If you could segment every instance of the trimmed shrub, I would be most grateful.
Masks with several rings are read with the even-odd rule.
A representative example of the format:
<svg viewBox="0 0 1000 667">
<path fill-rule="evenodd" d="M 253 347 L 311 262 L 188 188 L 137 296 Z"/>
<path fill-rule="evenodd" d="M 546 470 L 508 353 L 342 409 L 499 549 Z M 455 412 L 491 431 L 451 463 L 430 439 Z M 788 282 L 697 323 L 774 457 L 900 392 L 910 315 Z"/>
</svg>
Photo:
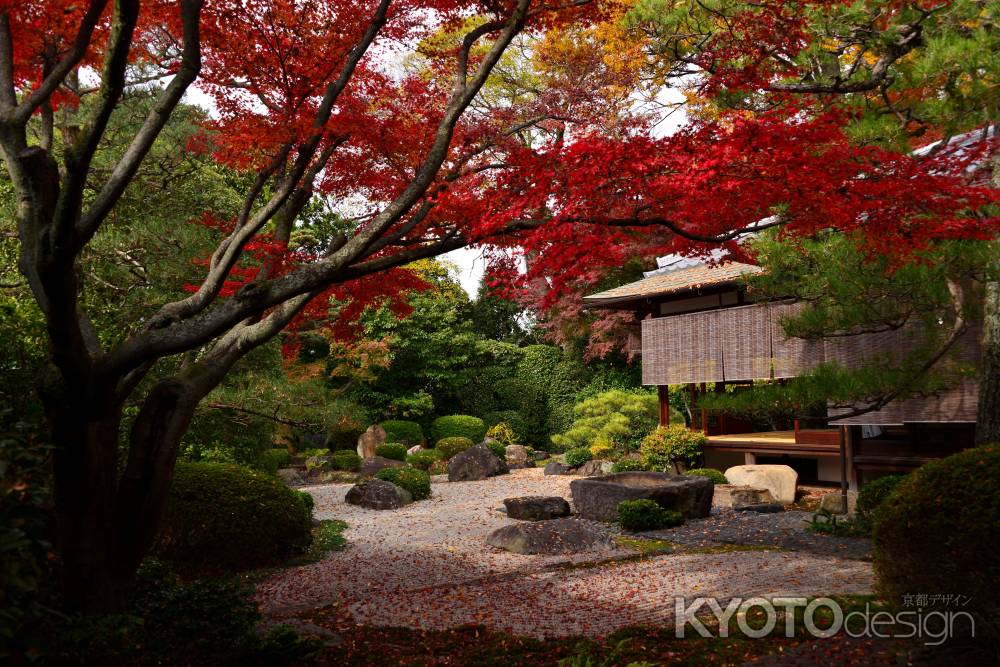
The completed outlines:
<svg viewBox="0 0 1000 667">
<path fill-rule="evenodd" d="M 857 519 L 860 523 L 870 526 L 876 510 L 893 492 L 906 476 L 900 475 L 888 475 L 873 480 L 864 484 L 858 493 L 856 510 L 857 514 Z"/>
<path fill-rule="evenodd" d="M 332 453 L 329 457 L 333 468 L 337 470 L 344 471 L 355 472 L 360 469 L 362 458 L 356 451 L 350 450 L 340 450 Z"/>
<path fill-rule="evenodd" d="M 426 449 L 407 456 L 405 461 L 414 467 L 424 470 L 428 470 L 433 463 L 442 459 L 442 453 L 436 449 Z"/>
<path fill-rule="evenodd" d="M 612 473 L 635 471 L 645 471 L 648 469 L 640 459 L 621 459 L 612 465 Z"/>
<path fill-rule="evenodd" d="M 424 435 L 420 424 L 414 421 L 400 420 L 387 420 L 380 423 L 386 434 L 386 442 L 397 442 L 408 446 L 407 448 L 424 443 Z"/>
<path fill-rule="evenodd" d="M 440 454 L 443 461 L 451 458 L 455 455 L 472 447 L 474 443 L 471 439 L 464 437 L 447 437 L 438 441 L 435 448 Z"/>
<path fill-rule="evenodd" d="M 231 464 L 199 463 L 177 463 L 160 532 L 153 552 L 159 557 L 174 562 L 180 570 L 192 573 L 204 573 L 231 570 L 237 571 L 278 563 L 306 549 L 311 541 L 311 512 L 299 494 L 274 478 Z"/>
<path fill-rule="evenodd" d="M 588 447 L 594 459 L 605 459 L 603 460 L 613 459 L 618 457 L 618 453 L 613 444 L 606 442 L 597 442 Z"/>
<path fill-rule="evenodd" d="M 518 444 L 517 436 L 512 427 L 503 421 L 490 427 L 486 433 L 486 438 L 491 438 L 501 444 L 505 447 L 509 445 Z"/>
<path fill-rule="evenodd" d="M 334 425 L 328 433 L 326 445 L 331 451 L 348 450 L 356 450 L 358 443 L 358 438 L 366 431 L 360 424 L 349 422 Z"/>
<path fill-rule="evenodd" d="M 903 595 L 922 594 L 950 594 L 971 597 L 970 604 L 962 609 L 978 613 L 995 625 L 996 598 L 996 582 L 1000 580 L 1000 445 L 994 444 L 965 451 L 927 464 L 905 477 L 874 512 L 873 560 L 877 581 L 877 592 L 890 602 L 901 603 Z"/>
<path fill-rule="evenodd" d="M 688 470 L 683 474 L 690 475 L 707 477 L 712 480 L 713 484 L 727 484 L 728 480 L 722 472 L 718 470 L 709 468 L 700 468 Z"/>
<path fill-rule="evenodd" d="M 484 438 L 486 433 L 486 426 L 484 421 L 477 417 L 466 415 L 451 415 L 437 418 L 433 423 L 431 431 L 436 441 L 446 438 L 461 437 L 466 438 L 475 443 L 481 442 Z"/>
<path fill-rule="evenodd" d="M 658 400 L 655 394 L 646 390 L 634 391 L 611 390 L 587 399 L 575 405 L 574 410 L 576 418 L 568 430 L 552 436 L 552 441 L 555 446 L 564 450 L 591 446 L 597 443 L 608 443 L 624 452 L 637 450 L 643 437 L 656 427 L 658 422 Z"/>
<path fill-rule="evenodd" d="M 298 496 L 304 507 L 305 507 L 309 517 L 311 518 L 314 507 L 314 500 L 313 496 L 309 493 L 305 491 L 299 490 L 295 490 Z"/>
<path fill-rule="evenodd" d="M 579 447 L 566 452 L 565 456 L 566 464 L 571 467 L 579 466 L 593 459 L 592 453 L 588 447 Z"/>
<path fill-rule="evenodd" d="M 667 510 L 651 499 L 639 499 L 620 502 L 617 507 L 620 525 L 624 530 L 639 531 L 674 527 L 683 523 L 682 515 L 678 512 L 671 510 Z"/>
<path fill-rule="evenodd" d="M 375 455 L 389 459 L 401 461 L 405 461 L 407 454 L 407 447 L 400 443 L 392 442 L 388 442 L 375 448 Z"/>
<path fill-rule="evenodd" d="M 413 467 L 402 467 L 400 468 L 386 468 L 376 472 L 376 478 L 390 482 L 410 492 L 414 500 L 420 500 L 428 498 L 431 493 L 430 479 L 427 472 Z"/>
<path fill-rule="evenodd" d="M 640 456 L 650 470 L 665 472 L 673 472 L 680 466 L 694 466 L 701 459 L 703 446 L 707 441 L 706 435 L 698 431 L 693 431 L 682 425 L 676 424 L 665 427 L 658 427 L 651 433 L 643 439 L 640 449 Z"/>
<path fill-rule="evenodd" d="M 254 468 L 270 475 L 275 475 L 278 469 L 287 466 L 290 460 L 290 454 L 286 449 L 280 448 L 272 448 L 261 452 Z"/>
</svg>

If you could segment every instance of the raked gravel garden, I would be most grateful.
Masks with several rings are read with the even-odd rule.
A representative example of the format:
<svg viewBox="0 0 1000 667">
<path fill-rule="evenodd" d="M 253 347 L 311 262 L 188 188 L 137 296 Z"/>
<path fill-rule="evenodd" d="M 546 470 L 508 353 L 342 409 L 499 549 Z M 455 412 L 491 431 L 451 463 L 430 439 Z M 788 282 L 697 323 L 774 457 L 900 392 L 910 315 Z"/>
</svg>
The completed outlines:
<svg viewBox="0 0 1000 667">
<path fill-rule="evenodd" d="M 346 521 L 347 548 L 327 553 L 320 561 L 275 572 L 258 585 L 257 599 L 271 622 L 297 625 L 315 609 L 357 625 L 439 630 L 472 624 L 525 637 L 604 636 L 626 626 L 671 623 L 677 597 L 815 596 L 868 594 L 874 586 L 867 539 L 814 534 L 806 530 L 811 513 L 794 509 L 772 515 L 713 508 L 711 517 L 691 520 L 676 528 L 625 535 L 613 524 L 593 524 L 611 538 L 606 545 L 583 552 L 554 555 L 520 555 L 487 545 L 487 536 L 498 528 L 517 523 L 503 512 L 503 499 L 518 496 L 560 496 L 569 500 L 572 476 L 546 475 L 537 467 L 476 481 L 450 483 L 440 476 L 433 478 L 431 498 L 393 510 L 373 510 L 344 502 L 350 483 L 304 487 L 315 499 L 315 518 Z"/>
</svg>

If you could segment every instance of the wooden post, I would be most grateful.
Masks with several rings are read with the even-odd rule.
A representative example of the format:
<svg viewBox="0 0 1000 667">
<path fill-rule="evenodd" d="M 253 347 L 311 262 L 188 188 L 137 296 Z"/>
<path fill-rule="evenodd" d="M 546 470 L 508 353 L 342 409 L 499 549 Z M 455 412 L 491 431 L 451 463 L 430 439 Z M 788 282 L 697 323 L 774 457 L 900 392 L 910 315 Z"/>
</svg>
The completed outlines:
<svg viewBox="0 0 1000 667">
<path fill-rule="evenodd" d="M 756 454 L 752 452 L 745 452 L 745 465 L 756 465 Z"/>
<path fill-rule="evenodd" d="M 658 385 L 659 415 L 659 424 L 662 426 L 669 426 L 670 422 L 669 397 L 669 387 L 665 385 Z"/>
<path fill-rule="evenodd" d="M 858 491 L 859 487 L 859 482 L 857 469 L 854 463 L 854 450 L 856 427 L 847 426 L 845 429 L 845 447 L 847 455 L 847 463 L 848 485 L 850 490 Z"/>
<path fill-rule="evenodd" d="M 703 408 L 701 408 L 701 427 L 702 433 L 707 435 L 708 429 L 708 422 L 707 411 Z M 701 388 L 701 392 L 702 396 L 707 395 L 707 384 L 702 382 Z"/>
<path fill-rule="evenodd" d="M 728 427 L 728 417 L 727 413 L 723 412 L 718 415 L 719 430 L 720 434 L 726 434 L 729 432 Z M 725 382 L 716 382 L 715 387 L 715 394 L 723 394 L 725 390 Z"/>
<path fill-rule="evenodd" d="M 839 438 L 841 465 L 841 484 L 842 506 L 845 516 L 848 512 L 848 481 L 847 444 L 847 426 L 841 426 L 839 430 Z"/>
<path fill-rule="evenodd" d="M 697 430 L 697 423 L 696 419 L 698 400 L 698 392 L 697 385 L 691 382 L 688 386 L 690 394 L 690 409 L 692 422 L 691 423 L 691 430 Z"/>
</svg>

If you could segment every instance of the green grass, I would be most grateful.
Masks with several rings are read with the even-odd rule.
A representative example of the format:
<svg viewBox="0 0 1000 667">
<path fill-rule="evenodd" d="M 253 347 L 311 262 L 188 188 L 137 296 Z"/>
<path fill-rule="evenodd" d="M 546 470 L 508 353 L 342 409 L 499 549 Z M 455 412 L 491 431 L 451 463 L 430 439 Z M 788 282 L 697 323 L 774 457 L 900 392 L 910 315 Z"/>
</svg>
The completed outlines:
<svg viewBox="0 0 1000 667">
<path fill-rule="evenodd" d="M 645 556 L 659 555 L 674 552 L 678 546 L 674 543 L 664 540 L 618 536 L 615 541 L 622 547 L 634 550 Z"/>
</svg>

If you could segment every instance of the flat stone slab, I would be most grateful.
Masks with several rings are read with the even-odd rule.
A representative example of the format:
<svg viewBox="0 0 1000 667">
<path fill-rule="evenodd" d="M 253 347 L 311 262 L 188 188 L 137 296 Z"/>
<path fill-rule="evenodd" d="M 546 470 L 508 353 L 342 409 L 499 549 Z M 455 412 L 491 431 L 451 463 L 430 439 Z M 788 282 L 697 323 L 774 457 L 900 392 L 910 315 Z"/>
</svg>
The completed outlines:
<svg viewBox="0 0 1000 667">
<path fill-rule="evenodd" d="M 729 483 L 733 485 L 754 487 L 766 489 L 771 492 L 775 502 L 783 504 L 790 504 L 795 502 L 798 474 L 788 465 L 744 465 L 729 468 L 724 472 Z"/>
<path fill-rule="evenodd" d="M 597 550 L 613 550 L 615 545 L 606 532 L 593 524 L 573 518 L 558 518 L 549 520 L 527 523 L 521 523 L 503 527 L 491 533 L 487 538 L 487 544 L 513 553 L 525 555 L 552 555 Z"/>
<path fill-rule="evenodd" d="M 538 521 L 570 516 L 570 505 L 564 498 L 556 496 L 524 496 L 522 497 L 506 498 L 503 502 L 508 516 L 513 519 L 532 521 Z"/>
<path fill-rule="evenodd" d="M 739 486 L 727 484 L 717 484 L 714 488 L 712 505 L 717 507 L 734 509 L 757 504 L 770 503 L 774 500 L 772 494 L 766 489 L 755 488 L 750 486 Z"/>
<path fill-rule="evenodd" d="M 624 472 L 607 475 L 574 480 L 570 485 L 574 505 L 580 517 L 597 521 L 616 521 L 618 517 L 617 508 L 619 503 L 626 500 L 651 499 L 665 508 L 680 512 L 685 519 L 706 517 L 710 514 L 714 487 L 712 481 L 706 477 L 672 475 L 654 472 Z"/>
</svg>

